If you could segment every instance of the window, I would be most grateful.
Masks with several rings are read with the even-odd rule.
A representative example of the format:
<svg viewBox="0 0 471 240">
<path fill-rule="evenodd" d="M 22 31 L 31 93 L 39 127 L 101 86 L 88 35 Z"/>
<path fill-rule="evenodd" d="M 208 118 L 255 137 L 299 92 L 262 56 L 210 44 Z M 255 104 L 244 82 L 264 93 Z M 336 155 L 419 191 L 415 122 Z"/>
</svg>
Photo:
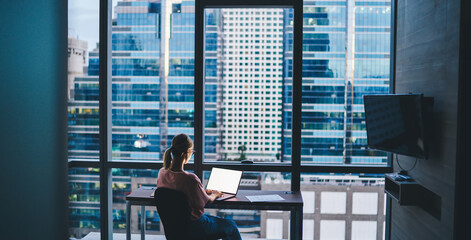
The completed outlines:
<svg viewBox="0 0 471 240">
<path fill-rule="evenodd" d="M 68 43 L 68 152 L 69 160 L 77 160 L 98 161 L 100 153 L 99 142 L 99 81 L 98 77 L 99 73 L 99 54 L 97 46 L 99 42 L 99 1 L 90 1 L 85 4 L 81 1 L 75 0 L 69 0 L 68 21 L 69 26 Z"/>
<path fill-rule="evenodd" d="M 77 238 L 81 238 L 91 231 L 100 231 L 100 221 L 99 217 L 100 209 L 100 198 L 99 175 L 99 169 L 93 168 L 74 168 L 69 170 L 69 180 L 68 184 L 69 198 L 69 233 Z"/>
<path fill-rule="evenodd" d="M 215 166 L 243 169 L 248 173 L 247 186 L 264 190 L 280 189 L 302 191 L 305 202 L 304 239 L 343 238 L 350 232 L 352 239 L 371 238 L 373 230 L 384 233 L 385 207 L 381 176 L 391 169 L 391 162 L 384 152 L 369 150 L 366 145 L 362 95 L 388 93 L 391 82 L 391 1 L 368 2 L 362 1 L 303 1 L 302 12 L 296 1 L 284 0 L 265 6 L 270 0 L 260 1 L 259 5 L 244 5 L 249 1 L 239 1 L 240 6 L 224 6 L 224 0 L 211 7 L 207 0 L 176 0 L 167 6 L 167 1 L 112 1 L 109 31 L 97 29 L 100 22 L 106 22 L 105 0 L 85 1 L 69 0 L 69 163 L 71 237 L 82 238 L 90 231 L 121 233 L 126 219 L 124 200 L 127 193 L 141 186 L 155 185 L 156 172 L 162 165 L 162 154 L 176 134 L 185 133 L 194 139 L 196 154 L 186 168 L 203 178 Z M 254 238 L 287 238 L 289 213 L 225 211 L 213 213 L 247 220 L 238 222 L 247 231 L 243 236 Z M 148 234 L 162 234 L 156 212 L 148 208 L 145 213 L 133 212 L 146 215 Z M 112 201 L 111 211 L 97 204 L 102 197 Z M 99 88 L 107 83 L 110 90 L 105 94 L 100 94 Z M 241 164 L 241 159 L 250 159 L 256 163 L 249 166 Z M 322 219 L 320 215 L 335 215 L 341 217 Z M 103 40 L 109 37 L 110 46 L 99 40 L 100 33 Z M 347 13 L 355 14 L 354 22 L 349 20 Z M 136 232 L 139 220 L 132 221 Z M 103 105 L 108 113 L 100 115 Z M 86 29 L 81 27 L 82 21 L 87 23 Z M 92 19 L 87 12 L 94 12 Z M 103 228 L 102 223 L 112 227 Z"/>
<path fill-rule="evenodd" d="M 87 161 L 91 163 L 97 163 L 100 157 L 99 134 L 99 82 L 98 78 L 99 72 L 99 53 L 97 47 L 99 40 L 99 1 L 90 1 L 84 5 L 83 1 L 69 0 L 68 19 L 69 28 L 68 39 L 68 85 L 67 89 L 68 103 L 68 155 L 69 161 Z M 68 174 L 69 178 L 68 185 L 69 213 L 69 234 L 80 239 L 90 232 L 101 230 L 100 223 L 100 174 L 98 166 L 87 166 L 70 168 Z"/>
</svg>

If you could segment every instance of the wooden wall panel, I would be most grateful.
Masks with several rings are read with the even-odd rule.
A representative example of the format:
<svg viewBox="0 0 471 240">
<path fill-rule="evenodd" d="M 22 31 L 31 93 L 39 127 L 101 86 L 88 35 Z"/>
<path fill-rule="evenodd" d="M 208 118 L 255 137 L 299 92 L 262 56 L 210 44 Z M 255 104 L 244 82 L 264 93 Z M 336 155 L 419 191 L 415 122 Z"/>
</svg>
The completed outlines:
<svg viewBox="0 0 471 240">
<path fill-rule="evenodd" d="M 419 183 L 436 194 L 441 198 L 441 218 L 437 219 L 419 207 L 405 207 L 393 202 L 391 216 L 391 239 L 452 239 L 453 235 L 456 155 L 459 68 L 460 0 L 398 0 L 397 11 L 396 79 L 395 84 L 396 93 L 422 93 L 426 96 L 434 98 L 433 128 L 430 155 L 429 159 L 419 159 L 416 167 L 408 173 Z M 399 161 L 404 168 L 411 167 L 416 159 L 399 155 Z M 400 171 L 395 161 L 395 171 Z"/>
</svg>

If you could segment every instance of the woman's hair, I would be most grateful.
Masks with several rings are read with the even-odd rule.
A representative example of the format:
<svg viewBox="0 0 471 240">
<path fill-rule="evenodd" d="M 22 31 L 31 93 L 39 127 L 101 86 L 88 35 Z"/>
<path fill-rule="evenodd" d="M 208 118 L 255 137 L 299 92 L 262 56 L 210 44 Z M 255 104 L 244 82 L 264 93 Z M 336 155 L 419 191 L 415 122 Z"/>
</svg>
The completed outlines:
<svg viewBox="0 0 471 240">
<path fill-rule="evenodd" d="M 190 137 L 183 133 L 176 136 L 172 139 L 172 142 L 171 147 L 166 150 L 164 154 L 164 160 L 163 165 L 165 169 L 169 169 L 171 165 L 172 161 L 175 161 L 174 165 L 179 167 L 184 159 L 183 156 L 187 153 L 188 149 L 192 148 L 193 146 L 193 142 Z"/>
</svg>

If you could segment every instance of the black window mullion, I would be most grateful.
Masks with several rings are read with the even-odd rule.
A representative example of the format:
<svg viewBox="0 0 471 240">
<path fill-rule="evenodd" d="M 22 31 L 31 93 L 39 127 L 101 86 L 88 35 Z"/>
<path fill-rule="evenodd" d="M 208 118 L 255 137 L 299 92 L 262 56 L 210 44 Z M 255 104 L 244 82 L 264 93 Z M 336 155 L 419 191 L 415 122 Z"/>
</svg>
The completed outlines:
<svg viewBox="0 0 471 240">
<path fill-rule="evenodd" d="M 100 162 L 98 161 L 75 161 L 73 160 L 68 162 L 68 168 L 100 168 Z"/>
<path fill-rule="evenodd" d="M 293 68 L 292 73 L 293 80 L 292 93 L 292 137 L 291 135 L 292 143 L 292 162 L 293 168 L 291 186 L 291 191 L 300 191 L 300 177 L 301 155 L 301 123 L 302 91 L 302 44 L 303 34 L 302 36 L 303 28 L 303 0 L 294 0 L 293 39 Z"/>
<path fill-rule="evenodd" d="M 391 33 L 390 40 L 390 76 L 389 89 L 389 93 L 395 93 L 395 82 L 396 60 L 396 46 L 397 22 L 396 24 L 397 16 L 397 0 L 391 0 L 391 22 L 390 33 Z M 385 239 L 387 240 L 391 239 L 391 197 L 387 195 L 386 200 L 386 211 L 384 233 Z M 389 167 L 388 172 L 393 172 L 393 155 L 390 153 L 388 153 L 388 165 Z"/>
<path fill-rule="evenodd" d="M 204 127 L 204 81 L 203 77 L 204 69 L 204 20 L 204 8 L 201 1 L 195 0 L 195 51 L 194 70 L 195 74 L 194 79 L 195 79 L 194 88 L 195 101 L 194 105 L 195 107 L 194 118 L 194 148 L 196 152 L 194 156 L 195 173 L 203 182 L 202 167 L 204 151 L 204 139 L 203 135 Z"/>
<path fill-rule="evenodd" d="M 298 168 L 300 173 L 364 173 L 380 174 L 391 173 L 393 170 L 391 166 L 379 166 L 345 165 L 341 166 L 331 165 L 302 165 Z M 201 172 L 209 170 L 213 167 L 222 167 L 230 169 L 249 171 L 278 172 L 291 172 L 294 167 L 290 164 L 277 164 L 263 163 L 245 164 L 226 162 L 208 162 L 200 165 Z M 113 168 L 140 169 L 158 169 L 162 168 L 163 164 L 162 162 L 151 162 L 147 161 L 143 162 L 133 161 L 134 162 L 126 161 L 111 161 L 113 162 L 108 162 L 106 168 L 112 169 Z M 69 161 L 68 168 L 98 168 L 101 166 L 99 161 Z M 195 171 L 196 167 L 196 164 L 191 162 L 185 165 L 185 169 Z"/>
<path fill-rule="evenodd" d="M 218 167 L 222 168 L 238 170 L 247 171 L 270 172 L 292 172 L 293 168 L 290 164 L 240 164 L 212 162 L 213 163 L 206 163 L 202 165 L 202 170 L 206 171 L 210 170 L 214 167 Z"/>
<path fill-rule="evenodd" d="M 112 120 L 111 91 L 112 87 L 111 72 L 111 30 L 112 0 L 100 0 L 99 19 L 99 140 L 100 158 L 99 162 L 100 172 L 100 228 L 102 240 L 113 240 L 112 205 L 112 179 L 111 168 L 109 168 L 107 163 L 111 160 L 112 154 L 112 140 Z"/>
</svg>

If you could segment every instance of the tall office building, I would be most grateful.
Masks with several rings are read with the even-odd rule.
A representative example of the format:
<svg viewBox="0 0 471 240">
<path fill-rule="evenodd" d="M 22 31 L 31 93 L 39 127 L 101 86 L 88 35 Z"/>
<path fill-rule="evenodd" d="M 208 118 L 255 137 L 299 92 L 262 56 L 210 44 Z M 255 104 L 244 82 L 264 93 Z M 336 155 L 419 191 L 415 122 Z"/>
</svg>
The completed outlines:
<svg viewBox="0 0 471 240">
<path fill-rule="evenodd" d="M 371 150 L 366 147 L 366 131 L 362 95 L 367 94 L 383 94 L 389 92 L 390 33 L 391 5 L 390 0 L 370 2 L 362 1 L 320 1 L 304 1 L 303 30 L 302 121 L 301 158 L 302 163 L 328 164 L 387 164 L 387 158 L 385 153 Z M 291 153 L 291 114 L 292 50 L 285 44 L 284 59 L 285 68 L 284 77 L 284 132 L 284 158 L 289 160 Z M 292 24 L 285 20 L 285 42 L 292 41 Z M 292 18 L 292 11 L 285 11 L 286 18 Z"/>
<path fill-rule="evenodd" d="M 223 36 L 223 26 L 220 22 L 221 17 L 221 12 L 215 9 L 208 9 L 206 12 L 206 22 L 204 34 L 204 61 L 205 66 L 204 75 L 205 79 L 204 90 L 204 161 L 216 161 L 224 159 L 224 148 L 223 144 L 224 130 L 223 125 L 224 103 L 223 99 L 224 95 L 224 80 L 223 75 L 224 69 L 223 65 L 224 61 L 222 53 L 224 47 Z"/>
<path fill-rule="evenodd" d="M 283 35 L 283 9 L 225 9 L 221 10 L 223 24 L 224 50 L 220 52 L 224 54 L 224 121 L 224 152 L 228 158 L 238 158 L 241 146 L 245 147 L 246 158 L 256 161 L 276 161 L 277 153 L 281 154 L 282 81 Z"/>
<path fill-rule="evenodd" d="M 70 102 L 70 98 L 74 96 L 74 79 L 79 76 L 83 75 L 86 70 L 88 66 L 88 44 L 87 42 L 74 37 L 68 36 L 68 98 Z"/>
</svg>

